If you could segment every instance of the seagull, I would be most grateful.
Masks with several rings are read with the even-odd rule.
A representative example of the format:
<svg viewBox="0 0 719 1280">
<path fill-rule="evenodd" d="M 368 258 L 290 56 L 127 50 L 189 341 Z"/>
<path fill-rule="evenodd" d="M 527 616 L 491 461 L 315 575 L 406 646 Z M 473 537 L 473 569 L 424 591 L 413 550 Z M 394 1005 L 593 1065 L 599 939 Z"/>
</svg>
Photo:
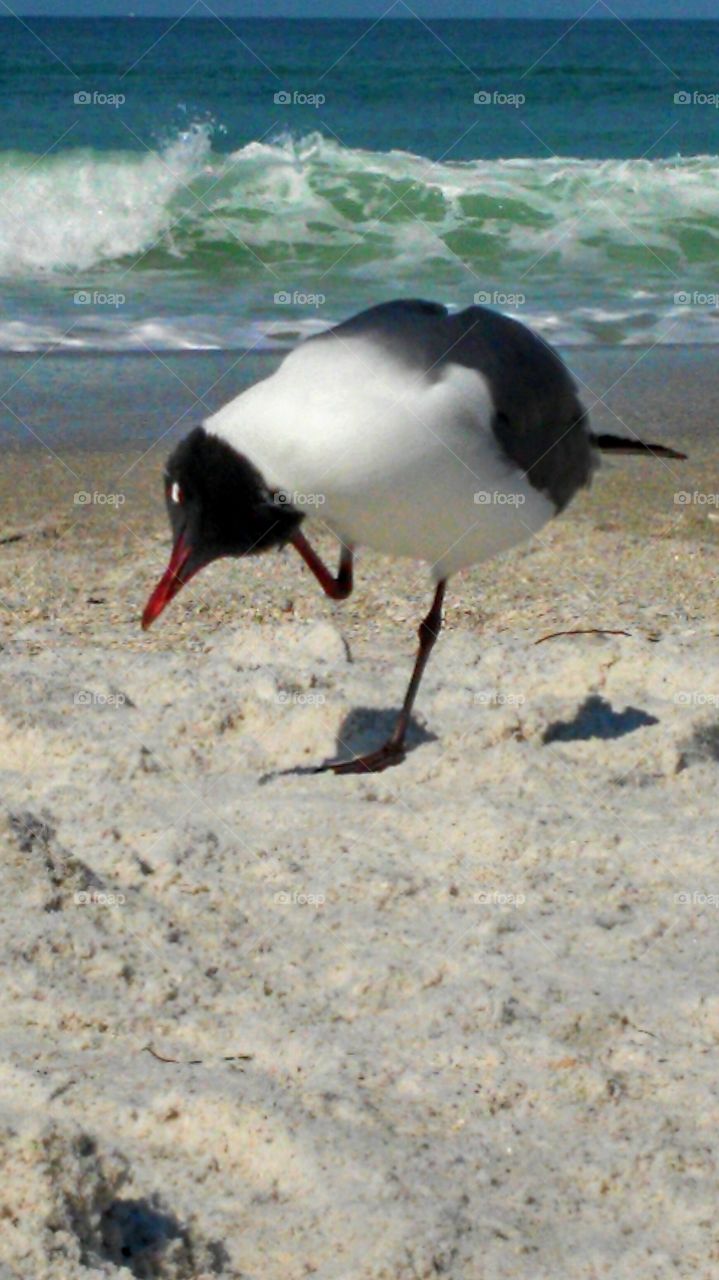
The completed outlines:
<svg viewBox="0 0 719 1280">
<path fill-rule="evenodd" d="M 488 560 L 538 533 L 591 479 L 602 452 L 615 451 L 683 460 L 686 455 L 668 447 L 610 434 L 593 434 L 572 378 L 557 352 L 524 324 L 479 305 L 452 312 L 443 305 L 423 300 L 401 299 L 376 305 L 298 344 L 270 376 L 254 384 L 190 432 L 169 457 L 165 473 L 165 497 L 174 543 L 168 567 L 146 604 L 141 624 L 146 629 L 198 570 L 219 557 L 240 557 L 291 544 L 332 600 L 346 600 L 353 588 L 353 559 L 358 546 L 427 563 L 435 586 L 431 607 L 419 626 L 419 646 L 406 694 L 392 734 L 379 749 L 348 760 L 327 760 L 316 769 L 337 774 L 378 772 L 404 760 L 407 731 L 419 684 L 440 629 L 447 580 L 461 569 Z M 307 537 L 312 523 L 332 532 L 339 542 L 339 565 L 333 575 Z"/>
</svg>

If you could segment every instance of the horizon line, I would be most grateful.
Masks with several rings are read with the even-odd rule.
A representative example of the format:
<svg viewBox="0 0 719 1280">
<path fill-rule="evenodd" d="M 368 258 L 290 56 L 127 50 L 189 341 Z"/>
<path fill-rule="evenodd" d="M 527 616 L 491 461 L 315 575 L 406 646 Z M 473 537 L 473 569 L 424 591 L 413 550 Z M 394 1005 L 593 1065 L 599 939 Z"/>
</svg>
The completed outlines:
<svg viewBox="0 0 719 1280">
<path fill-rule="evenodd" d="M 218 19 L 248 19 L 259 22 L 271 22 L 280 19 L 288 21 L 314 21 L 355 22 L 375 19 L 376 15 L 372 13 L 357 15 L 310 14 L 304 15 L 278 12 L 266 14 L 216 12 L 218 13 L 195 14 L 190 11 L 179 16 L 183 20 L 212 22 Z M 176 19 L 177 15 L 165 12 L 161 13 L 140 14 L 129 12 L 90 14 L 78 12 L 59 13 L 19 11 L 0 13 L 0 19 L 11 20 L 39 18 L 58 20 L 73 19 L 92 21 L 107 19 L 125 18 L 137 21 L 163 19 Z M 481 15 L 471 16 L 422 13 L 422 20 L 462 22 L 513 22 L 552 23 L 577 22 L 572 16 L 539 18 L 531 14 L 523 15 Z M 581 18 L 582 23 L 606 24 L 613 23 L 671 23 L 698 22 L 719 23 L 719 18 L 705 15 L 668 15 L 660 17 L 652 16 L 628 15 L 621 17 L 611 15 Z M 393 15 L 387 13 L 384 19 L 395 22 L 414 22 L 418 20 L 415 16 Z"/>
</svg>

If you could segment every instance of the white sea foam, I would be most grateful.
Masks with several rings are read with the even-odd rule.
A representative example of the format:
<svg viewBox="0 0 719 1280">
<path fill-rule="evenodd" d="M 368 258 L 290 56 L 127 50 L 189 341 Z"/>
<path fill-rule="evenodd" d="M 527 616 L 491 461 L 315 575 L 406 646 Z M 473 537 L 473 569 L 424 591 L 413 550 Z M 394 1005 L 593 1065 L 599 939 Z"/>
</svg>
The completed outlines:
<svg viewBox="0 0 719 1280">
<path fill-rule="evenodd" d="M 0 154 L 0 275 L 21 276 L 45 272 L 84 271 L 101 263 L 143 253 L 162 236 L 167 240 L 178 214 L 174 203 L 184 192 L 191 203 L 187 184 L 200 173 L 210 154 L 210 127 L 197 126 L 187 130 L 161 152 L 126 152 L 69 150 L 38 159 L 13 153 Z"/>
</svg>

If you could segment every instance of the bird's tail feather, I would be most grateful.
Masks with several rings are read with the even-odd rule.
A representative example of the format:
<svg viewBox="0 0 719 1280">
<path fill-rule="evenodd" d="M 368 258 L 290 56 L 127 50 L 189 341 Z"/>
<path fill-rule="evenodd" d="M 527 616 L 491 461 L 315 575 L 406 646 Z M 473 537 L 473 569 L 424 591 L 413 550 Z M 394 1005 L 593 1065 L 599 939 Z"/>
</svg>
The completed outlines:
<svg viewBox="0 0 719 1280">
<path fill-rule="evenodd" d="M 688 455 L 661 444 L 646 443 L 637 438 L 631 438 L 604 433 L 600 434 L 592 433 L 590 438 L 593 445 L 602 452 L 621 452 L 633 454 L 650 454 L 655 456 L 671 458 L 677 460 L 685 460 Z"/>
</svg>

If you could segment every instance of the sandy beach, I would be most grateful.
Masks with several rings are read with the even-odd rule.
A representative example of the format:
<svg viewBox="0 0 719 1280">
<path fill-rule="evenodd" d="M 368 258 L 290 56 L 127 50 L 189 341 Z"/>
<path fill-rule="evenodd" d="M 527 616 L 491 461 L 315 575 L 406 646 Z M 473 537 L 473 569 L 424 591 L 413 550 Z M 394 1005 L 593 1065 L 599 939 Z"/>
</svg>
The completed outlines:
<svg viewBox="0 0 719 1280">
<path fill-rule="evenodd" d="M 188 587 L 149 634 L 139 631 L 140 608 L 166 561 L 168 538 L 159 480 L 167 444 L 121 440 L 125 379 L 115 382 L 117 436 L 90 450 L 65 431 L 7 452 L 1 481 L 2 701 L 2 1156 L 0 1275 L 27 1280 L 158 1277 L 162 1280 L 430 1280 L 596 1280 L 600 1277 L 711 1280 L 719 1269 L 715 1213 L 717 1177 L 716 808 L 719 714 L 717 679 L 715 384 L 706 358 L 664 348 L 630 370 L 592 416 L 688 449 L 687 464 L 631 459 L 603 468 L 592 489 L 528 546 L 450 582 L 446 630 L 424 678 L 407 762 L 377 777 L 313 776 L 310 765 L 379 743 L 401 699 L 429 589 L 423 567 L 360 555 L 355 596 L 339 607 L 326 601 L 292 552 L 214 566 Z M 46 362 L 19 384 L 35 404 L 64 378 L 63 413 L 72 418 L 70 365 Z M 577 362 L 588 385 L 606 386 L 636 355 L 581 351 Z"/>
</svg>

